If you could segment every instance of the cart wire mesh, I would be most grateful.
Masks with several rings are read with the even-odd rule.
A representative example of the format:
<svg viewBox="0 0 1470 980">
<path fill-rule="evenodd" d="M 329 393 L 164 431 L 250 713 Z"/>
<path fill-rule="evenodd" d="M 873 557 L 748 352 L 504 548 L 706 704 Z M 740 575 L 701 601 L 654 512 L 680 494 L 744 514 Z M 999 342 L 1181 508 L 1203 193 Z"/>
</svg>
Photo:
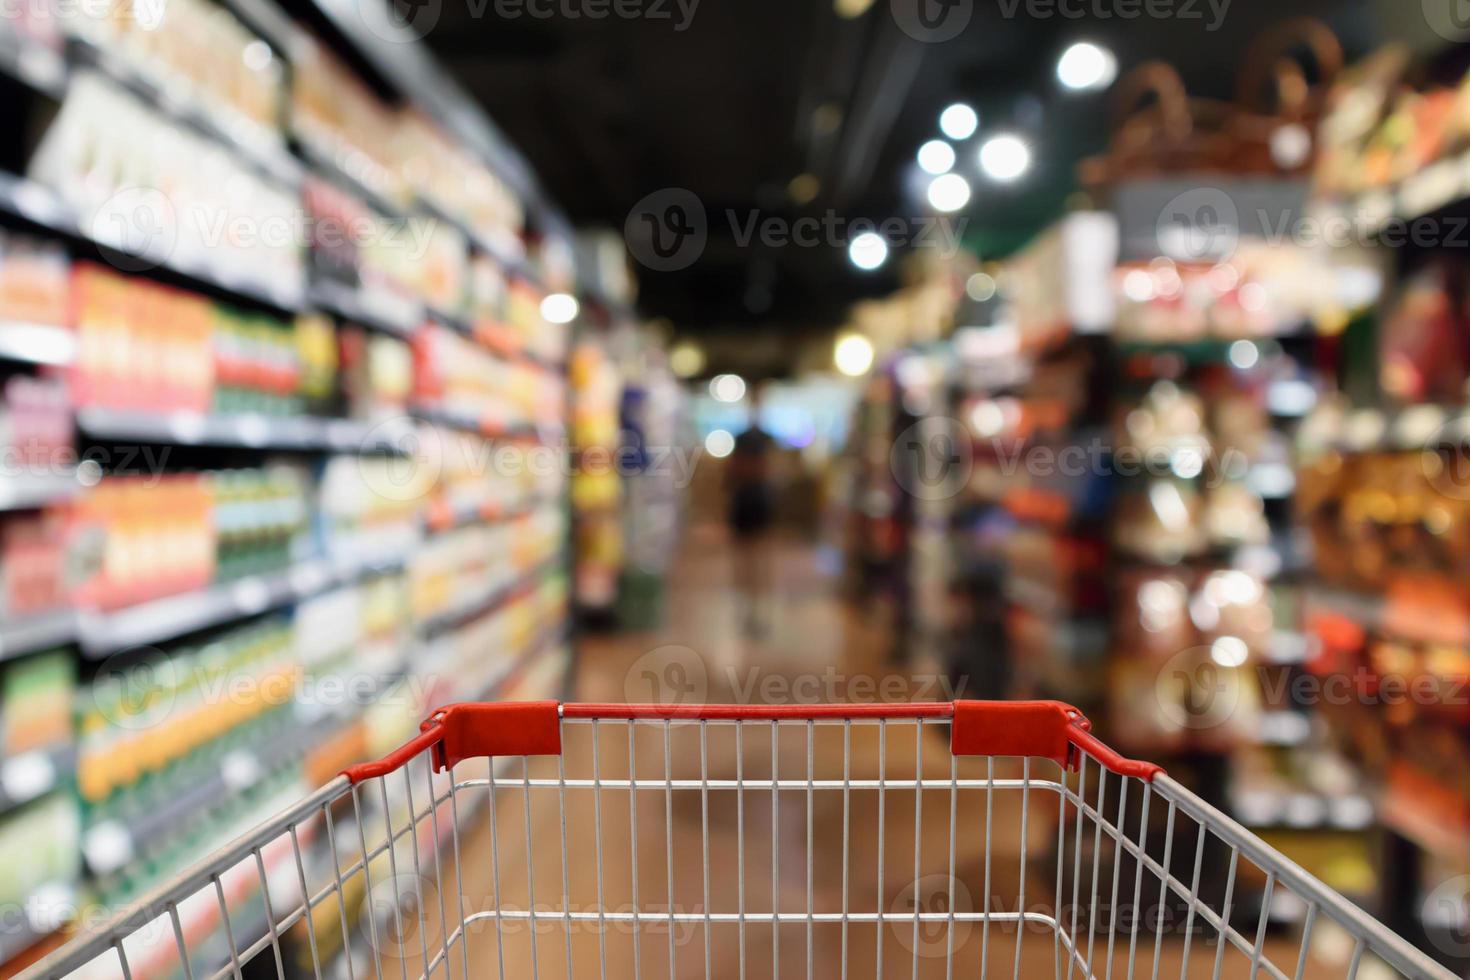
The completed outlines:
<svg viewBox="0 0 1470 980">
<path fill-rule="evenodd" d="M 302 801 L 216 851 L 31 968 L 23 978 L 104 977 L 532 978 L 1025 977 L 1372 977 L 1451 978 L 1453 974 L 1157 768 L 1122 758 L 1093 737 L 1079 712 L 1056 701 L 801 707 L 571 705 L 452 705 L 427 720 L 420 736 L 379 762 L 351 768 Z"/>
</svg>

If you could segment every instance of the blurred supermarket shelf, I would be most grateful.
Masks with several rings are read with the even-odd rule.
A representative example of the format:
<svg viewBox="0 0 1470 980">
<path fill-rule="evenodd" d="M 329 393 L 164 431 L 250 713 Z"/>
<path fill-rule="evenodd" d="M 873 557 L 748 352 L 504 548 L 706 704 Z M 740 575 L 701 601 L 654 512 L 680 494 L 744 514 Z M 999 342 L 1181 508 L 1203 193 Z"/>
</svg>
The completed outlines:
<svg viewBox="0 0 1470 980">
<path fill-rule="evenodd" d="M 333 155 L 321 149 L 308 139 L 294 139 L 293 144 L 297 153 L 315 175 L 337 185 L 354 196 L 361 199 L 382 217 L 403 221 L 415 217 L 413 209 L 391 199 L 368 181 L 341 165 Z"/>
<path fill-rule="evenodd" d="M 328 280 L 318 280 L 310 287 L 309 300 L 312 305 L 326 312 L 335 314 L 355 323 L 407 339 L 412 339 L 422 318 L 422 311 L 412 299 L 395 303 L 385 302 L 383 297 L 371 297 L 345 284 Z"/>
<path fill-rule="evenodd" d="M 539 284 L 539 276 L 526 260 L 524 246 L 519 242 L 503 242 L 480 232 L 430 201 L 420 200 L 419 207 L 425 213 L 450 225 L 468 240 L 473 247 L 489 256 L 502 266 L 508 274 Z"/>
<path fill-rule="evenodd" d="M 71 365 L 76 357 L 77 341 L 75 332 L 65 327 L 9 321 L 0 321 L 0 358 L 38 365 L 61 366 Z"/>
<path fill-rule="evenodd" d="M 268 179 L 293 187 L 300 183 L 302 167 L 288 152 L 283 142 L 273 140 L 262 130 L 242 118 L 234 118 L 224 111 L 207 108 L 189 94 L 195 87 L 184 79 L 173 85 L 134 67 L 120 56 L 73 36 L 67 42 L 67 59 L 73 75 L 88 71 L 95 71 L 184 126 L 221 144 Z"/>
<path fill-rule="evenodd" d="M 226 293 L 238 299 L 292 313 L 296 312 L 304 305 L 302 293 L 291 286 L 277 282 L 258 283 L 235 274 L 227 263 L 220 263 L 218 269 L 207 264 L 190 263 L 177 256 L 158 254 L 136 254 L 100 232 L 110 225 L 105 220 L 85 224 L 74 207 L 50 189 L 34 181 L 8 173 L 0 173 L 0 211 L 23 219 L 62 236 L 125 253 L 138 261 L 127 264 L 150 264 L 190 280 L 196 285 Z"/>
<path fill-rule="evenodd" d="M 417 631 L 423 638 L 430 638 L 452 630 L 463 624 L 476 620 L 522 596 L 537 584 L 543 577 L 561 567 L 564 562 L 563 556 L 554 556 L 538 563 L 512 580 L 490 589 L 448 611 L 426 618 L 418 624 Z"/>
<path fill-rule="evenodd" d="M 39 798 L 64 783 L 71 781 L 75 773 L 78 753 L 75 744 L 67 743 L 48 748 L 36 749 L 7 757 L 0 764 L 0 815 Z"/>
<path fill-rule="evenodd" d="M 76 472 L 72 470 L 54 474 L 36 474 L 20 473 L 0 477 L 0 512 L 36 508 L 74 496 L 80 486 Z"/>
<path fill-rule="evenodd" d="M 166 414 L 99 408 L 82 408 L 76 414 L 78 429 L 96 439 L 166 444 L 197 445 L 288 450 L 402 454 L 405 438 L 412 434 L 412 423 L 406 418 L 392 418 L 376 424 L 346 419 L 332 419 L 302 416 L 272 416 L 256 414 L 204 415 L 184 411 Z"/>
<path fill-rule="evenodd" d="M 552 442 L 561 437 L 562 431 L 559 426 L 542 426 L 529 422 L 498 423 L 426 406 L 417 406 L 412 410 L 414 415 L 424 421 L 481 435 L 487 438 L 495 438 Z"/>
<path fill-rule="evenodd" d="M 7 617 L 0 625 L 0 661 L 34 652 L 71 643 L 76 637 L 76 615 L 71 608 L 59 611 L 20 617 Z"/>
<path fill-rule="evenodd" d="M 78 629 L 80 644 L 87 657 L 98 658 L 131 647 L 152 644 L 289 604 L 368 575 L 379 574 L 402 566 L 406 558 L 402 553 L 353 561 L 311 560 L 282 571 L 243 578 L 109 612 L 82 612 Z"/>
<path fill-rule="evenodd" d="M 1395 185 L 1373 190 L 1345 200 L 1315 202 L 1314 206 L 1322 217 L 1335 219 L 1372 234 L 1380 234 L 1393 222 L 1406 222 L 1454 207 L 1470 198 L 1470 152 L 1463 152 L 1427 165 Z M 1400 244 L 1407 235 L 1383 237 L 1384 245 Z"/>
<path fill-rule="evenodd" d="M 309 732 L 296 726 L 290 726 L 260 747 L 233 749 L 221 759 L 217 768 L 199 775 L 181 792 L 169 795 L 152 807 L 130 814 L 126 820 L 108 819 L 90 826 L 83 834 L 82 849 L 86 866 L 95 875 L 106 875 L 123 867 L 158 841 L 177 833 L 183 833 L 196 817 L 256 785 L 264 776 L 301 757 L 311 742 Z"/>
<path fill-rule="evenodd" d="M 487 680 L 467 692 L 465 700 L 486 701 L 497 700 L 507 688 L 514 684 L 528 667 L 559 644 L 565 642 L 568 636 L 568 625 L 564 622 L 560 622 L 542 631 L 526 648 L 521 654 L 501 669 L 493 672 Z"/>
<path fill-rule="evenodd" d="M 425 526 L 428 533 L 438 533 L 479 524 L 491 524 L 513 521 L 533 513 L 546 502 L 531 500 L 505 507 L 491 502 L 472 504 L 430 506 L 426 511 Z"/>
</svg>

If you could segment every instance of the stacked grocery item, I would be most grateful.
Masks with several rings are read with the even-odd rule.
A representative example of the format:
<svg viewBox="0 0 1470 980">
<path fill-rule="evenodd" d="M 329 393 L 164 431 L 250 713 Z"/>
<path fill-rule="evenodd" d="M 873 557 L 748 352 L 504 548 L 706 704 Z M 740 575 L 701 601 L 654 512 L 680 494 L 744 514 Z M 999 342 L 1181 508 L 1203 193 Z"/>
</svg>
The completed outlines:
<svg viewBox="0 0 1470 980">
<path fill-rule="evenodd" d="M 136 257 L 121 260 L 137 268 L 164 266 L 254 288 L 296 303 L 305 293 L 306 273 L 301 237 L 297 232 L 298 201 L 295 194 L 241 161 L 224 146 L 194 132 L 99 76 L 84 74 L 71 80 L 59 115 L 46 132 L 27 169 L 31 178 L 55 192 L 75 213 L 85 234 Z M 98 169 L 96 160 L 118 161 L 116 167 Z"/>
<path fill-rule="evenodd" d="M 71 326 L 70 263 L 64 248 L 58 243 L 6 229 L 0 231 L 0 321 L 5 321 L 3 329 L 11 324 L 35 324 L 62 327 Z"/>
<path fill-rule="evenodd" d="M 620 430 L 621 381 L 613 360 L 601 344 L 588 340 L 576 345 L 569 362 L 569 382 L 573 390 L 570 435 L 578 460 L 571 477 L 571 498 L 575 521 L 577 563 L 574 593 L 577 604 L 586 610 L 608 610 L 615 600 L 625 552 L 621 515 L 622 481 L 615 460 Z"/>
<path fill-rule="evenodd" d="M 553 561 L 561 550 L 566 521 L 555 509 L 544 508 L 515 519 L 452 529 L 431 537 L 413 554 L 409 564 L 410 603 L 415 619 L 454 621 L 474 614 L 507 590 L 520 588 Z"/>
<path fill-rule="evenodd" d="M 466 226 L 498 254 L 516 256 L 522 249 L 520 230 L 524 224 L 523 207 L 503 181 L 470 157 L 421 114 L 407 113 L 401 119 L 394 147 L 405 177 L 421 198 L 441 214 L 462 215 Z"/>
<path fill-rule="evenodd" d="M 185 92 L 209 118 L 225 120 L 227 129 L 248 132 L 247 138 L 265 142 L 279 152 L 285 147 L 280 121 L 285 95 L 285 67 L 268 45 L 245 28 L 228 10 L 208 0 L 174 0 L 155 6 L 144 0 L 128 0 L 104 5 L 58 5 L 64 30 L 101 48 L 171 92 Z"/>
<path fill-rule="evenodd" d="M 418 405 L 448 419 L 493 435 L 531 427 L 555 427 L 563 412 L 564 387 L 560 377 L 538 364 L 499 357 L 449 327 L 430 323 L 416 334 L 414 346 L 416 376 L 415 391 Z"/>
<path fill-rule="evenodd" d="M 292 57 L 289 127 L 291 135 L 309 151 L 327 159 L 352 180 L 394 207 L 405 208 L 411 200 L 411 193 L 391 154 L 397 125 L 394 114 L 351 69 L 314 38 L 300 36 Z"/>
<path fill-rule="evenodd" d="M 74 506 L 71 534 L 101 554 L 96 573 L 76 588 L 75 601 L 88 606 L 110 609 L 204 587 L 210 584 L 287 568 L 298 555 L 310 515 L 308 483 L 298 468 L 277 467 L 152 476 L 108 477 L 81 495 Z"/>
</svg>

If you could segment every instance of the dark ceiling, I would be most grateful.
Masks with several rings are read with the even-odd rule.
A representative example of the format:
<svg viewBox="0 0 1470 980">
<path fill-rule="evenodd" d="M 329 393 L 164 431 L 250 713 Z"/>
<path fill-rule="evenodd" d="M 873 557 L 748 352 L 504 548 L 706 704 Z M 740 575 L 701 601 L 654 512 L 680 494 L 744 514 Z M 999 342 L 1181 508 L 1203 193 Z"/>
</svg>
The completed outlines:
<svg viewBox="0 0 1470 980">
<path fill-rule="evenodd" d="M 914 195 L 913 152 L 936 134 L 938 112 L 952 99 L 970 100 L 981 112 L 981 132 L 1004 125 L 1032 140 L 1036 167 L 1018 186 L 1001 188 L 976 184 L 964 234 L 969 244 L 991 255 L 1021 241 L 1064 207 L 1077 158 L 1100 148 L 1107 137 L 1108 95 L 1061 93 L 1053 77 L 1056 56 L 1073 39 L 1095 39 L 1116 51 L 1122 72 L 1145 59 L 1162 58 L 1179 66 L 1193 95 L 1229 96 L 1246 46 L 1263 28 L 1291 14 L 1315 14 L 1335 27 L 1350 55 L 1365 51 L 1372 34 L 1367 0 L 1232 0 L 1216 30 L 1211 0 L 1172 0 L 1172 9 L 1193 13 L 1165 19 L 1097 17 L 1095 10 L 1128 10 L 1122 0 L 952 0 L 973 12 L 962 34 L 943 43 L 920 43 L 898 27 L 906 2 L 937 4 L 941 0 L 878 0 L 854 20 L 838 17 L 831 0 L 699 0 L 688 23 L 676 0 L 627 0 L 663 17 L 590 19 L 588 10 L 617 8 L 608 0 L 522 0 L 443 0 L 443 10 L 427 41 L 438 58 L 527 156 L 548 191 L 575 223 L 621 229 L 635 201 L 661 188 L 684 187 L 696 193 L 708 214 L 709 244 L 693 266 L 673 273 L 639 268 L 641 310 L 670 319 L 683 332 L 771 330 L 794 335 L 831 328 L 854 299 L 893 290 L 898 262 L 870 275 L 852 269 L 841 246 L 772 247 L 740 242 L 727 217 L 819 215 L 917 218 L 926 212 Z M 818 177 L 820 193 L 805 206 L 792 203 L 787 182 L 805 171 Z M 957 170 L 975 176 L 974 140 L 962 148 Z M 1082 18 L 1027 16 L 1044 9 L 1093 12 Z"/>
</svg>

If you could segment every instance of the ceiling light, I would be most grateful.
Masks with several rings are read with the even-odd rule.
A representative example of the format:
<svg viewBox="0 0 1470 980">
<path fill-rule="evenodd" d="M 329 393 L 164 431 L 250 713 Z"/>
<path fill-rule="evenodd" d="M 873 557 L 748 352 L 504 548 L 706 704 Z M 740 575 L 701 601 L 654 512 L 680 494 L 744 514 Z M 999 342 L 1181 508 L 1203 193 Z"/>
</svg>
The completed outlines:
<svg viewBox="0 0 1470 980">
<path fill-rule="evenodd" d="M 857 377 L 863 375 L 871 368 L 874 358 L 874 350 L 872 344 L 866 337 L 856 334 L 848 334 L 839 338 L 834 348 L 834 364 L 841 373 L 850 377 Z"/>
<path fill-rule="evenodd" d="M 817 177 L 810 173 L 801 173 L 792 178 L 787 185 L 788 195 L 793 202 L 799 205 L 809 204 L 817 195 L 820 189 L 820 183 Z"/>
<path fill-rule="evenodd" d="M 935 139 L 925 143 L 918 149 L 917 160 L 920 168 L 930 175 L 937 175 L 945 173 L 951 170 L 955 164 L 956 156 L 954 150 L 950 144 L 943 140 Z"/>
<path fill-rule="evenodd" d="M 1030 151 L 1025 142 L 1015 135 L 1003 134 L 990 137 L 981 146 L 979 160 L 982 171 L 993 181 L 1005 183 L 1016 180 L 1029 169 L 1031 160 Z"/>
<path fill-rule="evenodd" d="M 716 458 L 725 458 L 733 452 L 735 441 L 733 435 L 725 429 L 713 429 L 706 437 L 704 441 L 704 447 L 707 453 Z"/>
<path fill-rule="evenodd" d="M 669 366 L 678 377 L 689 378 L 699 374 L 704 368 L 706 360 L 703 350 L 696 344 L 689 342 L 681 342 L 671 349 L 669 355 Z"/>
<path fill-rule="evenodd" d="M 848 256 L 853 265 L 863 271 L 874 271 L 885 263 L 889 252 L 888 244 L 883 237 L 873 232 L 863 232 L 853 238 L 848 247 Z"/>
<path fill-rule="evenodd" d="M 971 194 L 969 183 L 960 175 L 953 173 L 947 173 L 934 178 L 929 185 L 927 192 L 928 203 L 936 210 L 942 212 L 952 212 L 963 208 L 969 201 Z"/>
<path fill-rule="evenodd" d="M 1116 59 L 1108 49 L 1089 42 L 1077 42 L 1068 47 L 1059 58 L 1056 68 L 1057 78 L 1065 88 L 1076 91 L 1105 88 L 1113 81 L 1117 73 Z"/>
<path fill-rule="evenodd" d="M 964 140 L 973 135 L 978 127 L 978 115 L 972 107 L 964 103 L 954 103 L 944 109 L 940 116 L 939 125 L 942 132 L 951 139 Z"/>
<path fill-rule="evenodd" d="M 711 380 L 709 388 L 711 396 L 718 401 L 729 403 L 739 402 L 744 396 L 746 391 L 746 383 L 739 375 L 731 374 L 719 374 Z"/>
<path fill-rule="evenodd" d="M 540 304 L 540 311 L 543 318 L 550 323 L 561 324 L 569 323 L 578 315 L 579 305 L 575 297 L 565 293 L 553 293 L 546 296 Z"/>
</svg>

